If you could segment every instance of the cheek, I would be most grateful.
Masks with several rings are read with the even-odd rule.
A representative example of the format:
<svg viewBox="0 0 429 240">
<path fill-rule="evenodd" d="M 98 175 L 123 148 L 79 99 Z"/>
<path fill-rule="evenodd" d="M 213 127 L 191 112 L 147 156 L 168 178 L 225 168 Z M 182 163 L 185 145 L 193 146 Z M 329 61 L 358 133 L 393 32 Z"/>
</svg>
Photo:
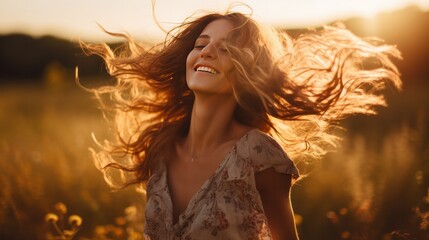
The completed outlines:
<svg viewBox="0 0 429 240">
<path fill-rule="evenodd" d="M 225 57 L 225 58 L 221 60 L 222 64 L 222 67 L 225 73 L 229 75 L 234 69 L 234 65 L 232 59 L 229 57 Z"/>
<path fill-rule="evenodd" d="M 188 69 L 190 67 L 191 69 L 194 64 L 195 60 L 195 55 L 196 55 L 195 51 L 192 50 L 188 55 L 186 59 L 186 65 Z"/>
<path fill-rule="evenodd" d="M 188 74 L 189 69 L 188 71 L 190 64 L 191 66 L 190 61 L 190 55 L 188 55 L 186 59 L 186 71 Z"/>
<path fill-rule="evenodd" d="M 235 67 L 232 62 L 233 61 L 227 61 L 223 67 L 225 74 L 225 75 L 229 81 L 232 81 L 232 78 L 236 77 L 235 76 Z"/>
<path fill-rule="evenodd" d="M 188 82 L 191 78 L 192 77 L 193 67 L 195 63 L 195 54 L 192 50 L 188 55 L 186 59 L 185 77 L 185 80 L 189 88 L 189 82 Z"/>
</svg>

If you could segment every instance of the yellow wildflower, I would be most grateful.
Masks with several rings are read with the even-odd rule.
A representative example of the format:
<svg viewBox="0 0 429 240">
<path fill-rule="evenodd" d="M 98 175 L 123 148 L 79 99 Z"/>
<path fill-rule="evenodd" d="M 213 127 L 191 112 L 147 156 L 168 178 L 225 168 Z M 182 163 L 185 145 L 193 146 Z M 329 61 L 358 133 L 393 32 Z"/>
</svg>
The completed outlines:
<svg viewBox="0 0 429 240">
<path fill-rule="evenodd" d="M 58 220 L 58 216 L 56 214 L 52 213 L 49 213 L 45 215 L 45 221 L 47 222 L 51 222 L 56 223 Z"/>
<path fill-rule="evenodd" d="M 57 210 L 60 214 L 64 214 L 63 215 L 67 213 L 67 208 L 65 204 L 61 202 L 59 202 L 54 206 L 55 210 Z"/>
<path fill-rule="evenodd" d="M 76 215 L 71 215 L 68 219 L 69 224 L 73 226 L 79 227 L 82 223 L 82 218 L 80 216 Z"/>
</svg>

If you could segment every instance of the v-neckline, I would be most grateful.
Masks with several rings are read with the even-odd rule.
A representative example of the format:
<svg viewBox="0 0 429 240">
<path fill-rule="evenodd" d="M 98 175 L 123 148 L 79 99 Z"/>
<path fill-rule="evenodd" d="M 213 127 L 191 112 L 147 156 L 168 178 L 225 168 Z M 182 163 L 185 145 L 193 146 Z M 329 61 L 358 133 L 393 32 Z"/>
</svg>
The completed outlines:
<svg viewBox="0 0 429 240">
<path fill-rule="evenodd" d="M 257 130 L 256 128 L 252 128 L 240 137 L 234 144 L 225 156 L 224 158 L 219 164 L 216 169 L 203 183 L 193 195 L 188 202 L 184 210 L 179 214 L 176 222 L 174 222 L 174 212 L 172 199 L 167 177 L 167 166 L 164 164 L 163 176 L 162 176 L 165 187 L 166 194 L 169 207 L 167 212 L 167 214 L 170 219 L 171 227 L 176 227 L 181 221 L 184 215 L 189 215 L 187 214 L 190 210 L 190 209 L 200 197 L 199 197 L 204 189 L 206 189 L 208 185 L 212 182 L 212 180 L 224 166 L 228 161 L 231 158 L 232 154 L 236 149 L 239 143 L 243 141 L 252 131 Z"/>
</svg>

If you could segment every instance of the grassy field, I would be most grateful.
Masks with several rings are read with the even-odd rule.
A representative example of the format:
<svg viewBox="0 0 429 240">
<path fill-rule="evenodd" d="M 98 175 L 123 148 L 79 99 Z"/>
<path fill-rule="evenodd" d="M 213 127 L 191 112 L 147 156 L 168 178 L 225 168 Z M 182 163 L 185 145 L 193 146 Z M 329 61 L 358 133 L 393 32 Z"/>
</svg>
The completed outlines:
<svg viewBox="0 0 429 240">
<path fill-rule="evenodd" d="M 55 213 L 59 218 L 57 224 L 61 231 L 72 227 L 67 221 L 69 216 L 78 214 L 84 221 L 73 239 L 139 239 L 142 226 L 143 196 L 131 188 L 120 192 L 111 192 L 93 164 L 88 149 L 95 146 L 91 138 L 92 132 L 100 139 L 108 138 L 111 133 L 91 95 L 75 86 L 1 86 L 0 91 L 0 239 L 48 239 L 57 233 L 53 225 L 45 220 L 46 213 Z M 417 91 L 406 91 L 389 98 L 391 107 L 381 110 L 380 115 L 369 117 L 354 117 L 344 122 L 347 131 L 341 132 L 344 137 L 343 143 L 337 152 L 328 154 L 325 159 L 309 168 L 307 177 L 293 188 L 293 200 L 301 238 L 305 240 L 366 239 L 429 239 L 429 99 L 425 89 Z"/>
</svg>

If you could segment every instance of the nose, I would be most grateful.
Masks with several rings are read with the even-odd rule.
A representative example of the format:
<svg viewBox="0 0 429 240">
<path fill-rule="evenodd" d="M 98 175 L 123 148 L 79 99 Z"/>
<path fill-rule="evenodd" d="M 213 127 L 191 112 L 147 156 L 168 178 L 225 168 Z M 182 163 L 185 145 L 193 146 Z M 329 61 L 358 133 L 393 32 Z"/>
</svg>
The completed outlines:
<svg viewBox="0 0 429 240">
<path fill-rule="evenodd" d="M 203 58 L 215 58 L 217 53 L 217 51 L 216 46 L 215 46 L 212 44 L 207 44 L 200 52 L 200 56 Z"/>
</svg>

